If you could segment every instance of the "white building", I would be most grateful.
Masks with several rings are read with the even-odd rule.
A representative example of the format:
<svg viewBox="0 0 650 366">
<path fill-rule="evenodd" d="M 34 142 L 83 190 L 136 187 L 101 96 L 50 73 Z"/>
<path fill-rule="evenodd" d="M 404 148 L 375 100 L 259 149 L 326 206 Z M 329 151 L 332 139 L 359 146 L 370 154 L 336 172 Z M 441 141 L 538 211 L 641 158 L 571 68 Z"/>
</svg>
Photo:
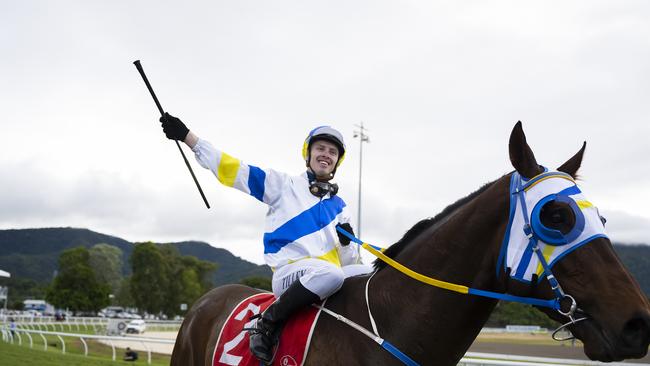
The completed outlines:
<svg viewBox="0 0 650 366">
<path fill-rule="evenodd" d="M 50 315 L 54 314 L 55 310 L 53 306 L 49 304 L 44 300 L 26 299 L 28 300 L 24 300 L 24 311 L 28 311 L 32 310 L 42 314 Z"/>
</svg>

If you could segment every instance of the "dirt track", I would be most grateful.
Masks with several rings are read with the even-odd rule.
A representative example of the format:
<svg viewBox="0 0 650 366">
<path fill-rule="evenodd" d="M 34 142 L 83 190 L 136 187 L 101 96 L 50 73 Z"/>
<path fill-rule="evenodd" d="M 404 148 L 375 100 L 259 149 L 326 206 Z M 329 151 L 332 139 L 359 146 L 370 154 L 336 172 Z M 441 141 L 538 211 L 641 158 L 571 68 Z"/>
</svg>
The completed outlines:
<svg viewBox="0 0 650 366">
<path fill-rule="evenodd" d="M 571 359 L 578 359 L 587 360 L 580 343 L 573 345 L 569 342 L 565 342 L 561 343 L 553 341 L 548 334 L 489 334 L 480 336 L 469 349 L 470 352 L 480 352 L 502 354 Z M 174 345 L 158 344 L 147 344 L 153 352 L 165 354 L 171 354 Z M 175 339 L 177 333 L 173 332 L 147 332 L 141 337 Z M 128 346 L 135 350 L 144 351 L 145 349 L 140 342 L 115 342 L 115 346 L 119 348 L 125 348 Z M 638 360 L 631 360 L 625 361 L 631 363 L 650 363 L 650 355 Z"/>
<path fill-rule="evenodd" d="M 578 341 L 574 346 L 569 342 L 565 342 L 561 343 L 553 341 L 548 334 L 537 335 L 521 334 L 492 334 L 488 335 L 481 335 L 470 348 L 468 352 L 479 352 L 503 354 L 542 357 L 572 359 L 588 360 L 583 351 L 582 346 Z M 626 360 L 627 363 L 650 363 L 650 356 L 646 355 L 644 358 L 636 360 Z"/>
</svg>

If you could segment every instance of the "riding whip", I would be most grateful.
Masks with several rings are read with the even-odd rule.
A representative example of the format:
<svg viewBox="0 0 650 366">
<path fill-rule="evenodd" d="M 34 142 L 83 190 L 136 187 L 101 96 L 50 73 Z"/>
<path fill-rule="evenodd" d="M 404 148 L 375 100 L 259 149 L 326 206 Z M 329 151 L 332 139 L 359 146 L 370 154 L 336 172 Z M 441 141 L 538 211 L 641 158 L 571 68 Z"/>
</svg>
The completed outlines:
<svg viewBox="0 0 650 366">
<path fill-rule="evenodd" d="M 162 117 L 164 115 L 164 111 L 149 82 L 145 74 L 139 59 L 133 62 L 145 83 L 159 111 Z M 178 141 L 179 140 L 174 140 L 193 179 L 204 202 L 209 210 L 210 206 L 192 169 Z"/>
</svg>

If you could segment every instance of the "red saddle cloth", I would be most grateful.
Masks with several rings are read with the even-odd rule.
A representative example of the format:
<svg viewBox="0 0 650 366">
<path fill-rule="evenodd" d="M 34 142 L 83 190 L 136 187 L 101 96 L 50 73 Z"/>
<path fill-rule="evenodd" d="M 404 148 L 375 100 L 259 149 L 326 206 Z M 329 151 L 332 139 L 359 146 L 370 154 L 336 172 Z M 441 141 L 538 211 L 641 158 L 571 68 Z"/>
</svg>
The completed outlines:
<svg viewBox="0 0 650 366">
<path fill-rule="evenodd" d="M 252 327 L 256 320 L 249 320 L 251 316 L 261 313 L 275 301 L 275 296 L 270 293 L 263 293 L 254 295 L 240 302 L 231 313 L 220 332 L 213 358 L 212 366 L 259 366 L 261 362 L 250 353 L 248 332 L 241 329 Z M 288 320 L 283 329 L 273 365 L 282 366 L 299 366 L 303 364 L 307 354 L 308 348 L 317 319 L 320 313 L 320 309 L 310 306 L 296 313 Z"/>
</svg>

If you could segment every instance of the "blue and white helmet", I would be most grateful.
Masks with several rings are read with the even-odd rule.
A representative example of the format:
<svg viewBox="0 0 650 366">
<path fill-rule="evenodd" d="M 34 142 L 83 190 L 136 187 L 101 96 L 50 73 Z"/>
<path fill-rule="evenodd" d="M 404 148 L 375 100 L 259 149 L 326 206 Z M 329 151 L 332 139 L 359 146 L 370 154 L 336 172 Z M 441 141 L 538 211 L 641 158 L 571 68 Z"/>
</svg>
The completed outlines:
<svg viewBox="0 0 650 366">
<path fill-rule="evenodd" d="M 308 166 L 310 157 L 309 154 L 312 143 L 319 140 L 325 140 L 330 142 L 337 146 L 339 153 L 339 157 L 336 165 L 336 169 L 340 166 L 345 156 L 346 147 L 344 142 L 343 135 L 337 130 L 329 126 L 320 126 L 313 129 L 308 135 L 303 144 L 302 153 L 303 158 Z"/>
</svg>

